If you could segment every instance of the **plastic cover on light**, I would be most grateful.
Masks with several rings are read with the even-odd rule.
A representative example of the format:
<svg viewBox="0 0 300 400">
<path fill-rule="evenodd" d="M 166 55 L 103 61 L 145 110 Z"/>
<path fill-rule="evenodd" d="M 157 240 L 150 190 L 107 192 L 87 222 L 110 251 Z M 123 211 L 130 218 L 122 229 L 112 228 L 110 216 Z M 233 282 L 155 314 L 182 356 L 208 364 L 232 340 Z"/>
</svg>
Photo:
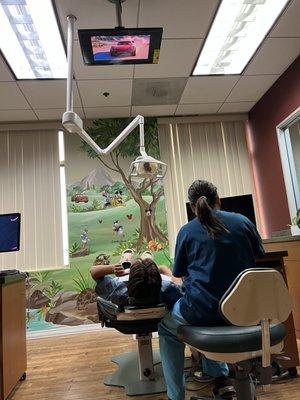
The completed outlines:
<svg viewBox="0 0 300 400">
<path fill-rule="evenodd" d="M 139 156 L 132 163 L 130 167 L 129 174 L 132 177 L 137 177 L 145 179 L 162 179 L 166 175 L 167 169 L 167 165 L 161 161 L 157 160 L 150 156 Z"/>
</svg>

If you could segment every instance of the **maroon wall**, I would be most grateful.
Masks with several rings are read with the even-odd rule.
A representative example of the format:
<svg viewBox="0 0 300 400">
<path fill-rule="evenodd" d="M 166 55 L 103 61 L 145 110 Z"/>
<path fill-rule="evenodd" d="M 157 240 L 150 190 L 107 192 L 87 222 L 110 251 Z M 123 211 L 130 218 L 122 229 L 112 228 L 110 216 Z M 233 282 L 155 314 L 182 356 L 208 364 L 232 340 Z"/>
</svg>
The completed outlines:
<svg viewBox="0 0 300 400">
<path fill-rule="evenodd" d="M 275 83 L 253 108 L 249 111 L 248 139 L 251 147 L 250 152 L 252 158 L 256 190 L 260 212 L 263 236 L 269 237 L 273 231 L 287 229 L 287 225 L 290 221 L 286 192 L 283 175 L 278 144 L 277 137 L 276 126 L 300 106 L 300 55 L 287 70 Z"/>
</svg>

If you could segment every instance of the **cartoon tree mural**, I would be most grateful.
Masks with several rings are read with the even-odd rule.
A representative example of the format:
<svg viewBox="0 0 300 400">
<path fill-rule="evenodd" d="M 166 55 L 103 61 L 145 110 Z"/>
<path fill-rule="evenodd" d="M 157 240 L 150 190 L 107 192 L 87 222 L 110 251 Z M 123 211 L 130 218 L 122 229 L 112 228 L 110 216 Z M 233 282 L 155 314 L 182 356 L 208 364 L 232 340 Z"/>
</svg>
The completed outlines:
<svg viewBox="0 0 300 400">
<path fill-rule="evenodd" d="M 107 163 L 107 157 L 100 157 L 91 149 L 89 145 L 83 142 L 81 148 L 92 158 L 97 158 L 101 164 L 110 170 L 118 173 L 134 200 L 138 205 L 140 209 L 140 224 L 139 237 L 137 243 L 138 248 L 144 240 L 148 241 L 157 239 L 163 242 L 167 242 L 167 238 L 156 224 L 156 208 L 158 203 L 164 192 L 159 180 L 155 179 L 145 179 L 138 183 L 132 181 L 132 178 L 127 176 L 127 171 L 125 172 L 120 165 L 120 157 L 136 157 L 140 155 L 139 150 L 139 131 L 137 127 L 109 156 L 112 163 Z M 93 121 L 92 126 L 87 129 L 87 132 L 100 147 L 104 148 L 109 145 L 112 141 L 131 121 L 131 119 L 123 118 L 117 119 L 100 119 Z M 159 149 L 157 123 L 156 118 L 145 118 L 145 146 L 148 154 L 156 158 L 160 158 Z M 143 194 L 147 189 L 153 199 L 148 203 L 143 196 Z M 148 214 L 145 210 L 151 210 Z"/>
</svg>

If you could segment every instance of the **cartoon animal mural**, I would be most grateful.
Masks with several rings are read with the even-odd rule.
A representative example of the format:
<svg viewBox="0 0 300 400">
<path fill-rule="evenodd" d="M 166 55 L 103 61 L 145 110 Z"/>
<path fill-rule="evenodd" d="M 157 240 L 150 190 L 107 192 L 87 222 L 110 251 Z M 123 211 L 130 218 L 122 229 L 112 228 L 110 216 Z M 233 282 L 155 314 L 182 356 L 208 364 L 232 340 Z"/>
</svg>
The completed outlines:
<svg viewBox="0 0 300 400">
<path fill-rule="evenodd" d="M 169 249 L 168 245 L 166 215 L 162 181 L 145 179 L 136 181 L 126 175 L 131 162 L 138 152 L 138 134 L 133 134 L 109 157 L 103 158 L 96 157 L 92 150 L 75 137 L 66 136 L 66 163 L 70 269 L 31 273 L 28 280 L 27 323 L 29 330 L 53 329 L 66 325 L 93 324 L 98 321 L 96 298 L 94 291 L 95 283 L 88 272 L 93 264 L 106 264 L 119 262 L 123 249 L 130 248 L 139 251 L 151 250 L 154 254 L 155 260 L 160 264 L 170 265 Z M 95 120 L 88 132 L 101 146 L 105 146 L 129 121 L 121 119 L 119 120 Z M 149 153 L 159 159 L 156 122 L 153 118 L 146 122 L 146 147 L 150 149 Z M 68 153 L 68 148 L 73 146 L 77 153 Z M 76 140 L 76 146 L 72 143 L 68 146 L 70 140 Z"/>
</svg>

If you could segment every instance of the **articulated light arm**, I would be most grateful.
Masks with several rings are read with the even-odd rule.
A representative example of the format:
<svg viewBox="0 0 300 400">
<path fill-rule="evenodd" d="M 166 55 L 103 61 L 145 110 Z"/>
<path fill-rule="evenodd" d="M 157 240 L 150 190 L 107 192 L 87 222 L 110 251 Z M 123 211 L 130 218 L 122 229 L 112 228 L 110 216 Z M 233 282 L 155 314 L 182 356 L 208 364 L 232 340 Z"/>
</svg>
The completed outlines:
<svg viewBox="0 0 300 400">
<path fill-rule="evenodd" d="M 63 125 L 66 130 L 71 133 L 77 133 L 99 156 L 108 154 L 114 150 L 138 125 L 140 129 L 140 151 L 141 155 L 146 155 L 145 151 L 144 142 L 144 117 L 139 115 L 133 119 L 129 125 L 114 139 L 110 145 L 103 149 L 98 146 L 95 142 L 83 128 L 83 124 L 81 119 L 75 112 L 68 111 L 63 114 Z"/>
</svg>

